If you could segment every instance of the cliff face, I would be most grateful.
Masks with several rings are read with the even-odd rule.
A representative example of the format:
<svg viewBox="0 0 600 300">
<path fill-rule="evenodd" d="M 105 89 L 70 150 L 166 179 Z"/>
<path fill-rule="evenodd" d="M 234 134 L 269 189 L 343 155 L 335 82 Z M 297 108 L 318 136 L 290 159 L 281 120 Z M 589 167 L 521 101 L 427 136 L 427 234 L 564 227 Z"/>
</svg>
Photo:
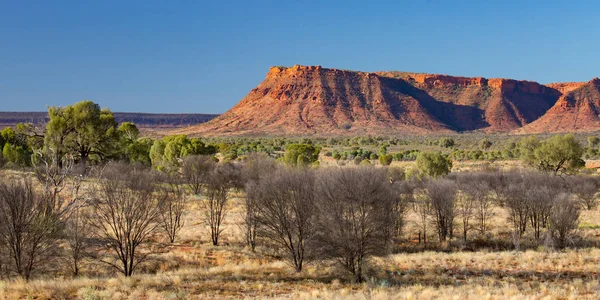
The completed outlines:
<svg viewBox="0 0 600 300">
<path fill-rule="evenodd" d="M 271 135 L 342 134 L 375 134 L 379 132 L 405 132 L 414 133 L 430 131 L 449 131 L 446 125 L 430 115 L 417 99 L 398 91 L 398 87 L 392 87 L 382 78 L 372 73 L 355 72 L 315 67 L 295 66 L 291 68 L 272 67 L 268 73 L 266 79 L 233 108 L 210 123 L 192 128 L 187 133 L 199 133 L 207 135 L 224 134 L 267 134 Z"/>
<path fill-rule="evenodd" d="M 208 135 L 356 135 L 363 134 L 384 135 L 409 134 L 434 132 L 469 131 L 506 132 L 518 129 L 540 118 L 561 99 L 580 89 L 576 83 L 554 84 L 546 86 L 533 82 L 508 79 L 475 77 L 459 77 L 443 75 L 396 72 L 383 72 L 371 73 L 329 69 L 318 66 L 294 66 L 289 68 L 272 66 L 263 82 L 255 88 L 240 102 L 226 113 L 207 123 L 174 132 L 179 133 Z M 568 92 L 562 98 L 563 91 Z"/>
<path fill-rule="evenodd" d="M 393 72 L 383 72 L 379 75 L 405 80 L 425 92 L 437 101 L 462 106 L 470 107 L 481 112 L 481 115 L 475 115 L 461 111 L 436 111 L 435 115 L 444 116 L 444 121 L 458 131 L 471 130 L 504 131 L 520 127 L 540 117 L 552 106 L 561 94 L 555 89 L 541 85 L 535 82 L 496 78 L 490 79 L 479 77 L 472 78 L 430 74 L 417 74 Z"/>
<path fill-rule="evenodd" d="M 587 132 L 600 130 L 600 79 L 595 78 L 588 82 L 581 84 L 565 93 L 545 115 L 528 125 L 515 131 L 517 133 L 534 133 L 557 132 Z"/>
<path fill-rule="evenodd" d="M 585 84 L 585 82 L 566 82 L 564 83 L 553 83 L 547 84 L 545 85 L 549 87 L 557 90 L 562 94 L 564 94 L 569 92 Z"/>
</svg>

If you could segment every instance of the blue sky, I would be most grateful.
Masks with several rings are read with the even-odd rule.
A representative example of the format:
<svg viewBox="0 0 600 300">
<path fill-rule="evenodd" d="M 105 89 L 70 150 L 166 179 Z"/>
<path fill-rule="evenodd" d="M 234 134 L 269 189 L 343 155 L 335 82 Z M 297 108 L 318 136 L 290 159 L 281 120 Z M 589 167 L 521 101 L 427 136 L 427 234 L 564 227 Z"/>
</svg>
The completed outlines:
<svg viewBox="0 0 600 300">
<path fill-rule="evenodd" d="M 92 100 L 115 111 L 203 113 L 222 113 L 237 103 L 255 86 L 262 81 L 270 66 L 299 64 L 366 71 L 395 70 L 469 76 L 499 77 L 534 80 L 544 83 L 562 81 L 586 81 L 600 75 L 600 3 L 593 1 L 461 1 L 440 0 L 398 1 L 195 1 L 60 1 L 26 1 L 0 0 L 0 111 L 41 111 L 52 105 L 66 105 L 85 99 Z"/>
</svg>

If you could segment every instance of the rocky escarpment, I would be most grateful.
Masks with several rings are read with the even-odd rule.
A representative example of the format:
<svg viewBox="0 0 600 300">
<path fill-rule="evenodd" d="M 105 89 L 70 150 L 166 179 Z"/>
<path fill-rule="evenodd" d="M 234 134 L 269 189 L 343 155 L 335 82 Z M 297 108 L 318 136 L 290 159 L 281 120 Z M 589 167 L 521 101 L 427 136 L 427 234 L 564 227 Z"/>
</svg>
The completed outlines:
<svg viewBox="0 0 600 300">
<path fill-rule="evenodd" d="M 537 120 L 520 129 L 516 130 L 517 133 L 534 133 L 557 132 L 587 132 L 600 130 L 600 79 L 595 78 L 588 82 L 581 84 L 577 87 L 565 93 L 546 114 Z"/>
<path fill-rule="evenodd" d="M 402 132 L 415 133 L 431 131 L 451 131 L 449 127 L 430 114 L 416 98 L 398 90 L 413 88 L 404 82 L 405 87 L 399 87 L 397 82 L 392 82 L 373 73 L 356 72 L 316 67 L 295 66 L 291 68 L 275 67 L 271 68 L 263 82 L 255 88 L 239 103 L 229 111 L 204 126 L 197 126 L 185 133 L 216 134 L 265 134 L 274 135 L 341 134 L 345 133 L 356 134 L 375 134 L 379 132 Z"/>
<path fill-rule="evenodd" d="M 549 87 L 558 90 L 561 94 L 565 94 L 571 91 L 576 89 L 585 84 L 585 82 L 565 82 L 563 83 L 553 83 L 547 84 L 545 85 Z"/>
<path fill-rule="evenodd" d="M 555 89 L 539 84 L 535 82 L 496 78 L 488 79 L 481 77 L 460 77 L 431 74 L 420 74 L 393 72 L 381 72 L 380 75 L 405 80 L 425 92 L 439 102 L 448 103 L 458 106 L 473 107 L 475 111 L 458 110 L 452 111 L 437 111 L 433 113 L 444 117 L 444 121 L 458 131 L 472 130 L 505 131 L 518 128 L 535 120 L 545 113 L 556 101 L 560 97 L 561 93 Z M 482 115 L 476 115 L 478 111 Z"/>
<path fill-rule="evenodd" d="M 462 131 L 508 132 L 519 129 L 543 116 L 563 96 L 563 92 L 571 93 L 579 89 L 575 83 L 555 84 L 547 86 L 534 82 L 499 78 L 467 77 L 399 72 L 360 72 L 323 68 L 319 66 L 295 66 L 291 67 L 272 67 L 264 80 L 233 108 L 210 122 L 173 132 L 190 134 L 209 135 L 355 135 L 363 134 L 388 135 Z"/>
</svg>

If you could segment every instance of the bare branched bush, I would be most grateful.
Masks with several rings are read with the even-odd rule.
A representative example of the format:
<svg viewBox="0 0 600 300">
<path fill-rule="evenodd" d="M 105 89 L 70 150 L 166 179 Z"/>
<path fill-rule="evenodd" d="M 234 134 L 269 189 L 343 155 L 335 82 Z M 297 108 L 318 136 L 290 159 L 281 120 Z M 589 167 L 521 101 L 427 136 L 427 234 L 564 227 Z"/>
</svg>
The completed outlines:
<svg viewBox="0 0 600 300">
<path fill-rule="evenodd" d="M 489 186 L 489 191 L 492 197 L 493 202 L 497 205 L 503 205 L 503 193 L 509 184 L 509 179 L 514 172 L 503 172 L 496 171 L 492 172 L 486 172 L 478 173 L 479 179 L 484 182 Z"/>
<path fill-rule="evenodd" d="M 141 246 L 148 241 L 159 229 L 161 212 L 163 207 L 160 196 L 155 194 L 155 177 L 148 172 L 135 169 L 129 165 L 116 165 L 107 167 L 103 170 L 99 187 L 90 203 L 94 218 L 91 219 L 91 226 L 102 250 L 109 252 L 97 257 L 100 261 L 113 267 L 127 276 L 131 276 L 140 263 L 146 260 L 151 253 L 147 251 L 142 251 Z"/>
<path fill-rule="evenodd" d="M 213 171 L 216 168 L 217 162 L 214 157 L 210 156 L 202 155 L 191 155 L 184 158 L 181 170 L 181 174 L 186 184 L 192 192 L 192 193 L 197 195 L 201 193 L 203 188 L 207 182 Z"/>
<path fill-rule="evenodd" d="M 276 160 L 272 158 L 266 154 L 260 153 L 252 153 L 247 155 L 242 167 L 241 171 L 241 175 L 243 183 L 251 182 L 258 182 L 261 177 L 270 175 L 277 170 Z"/>
<path fill-rule="evenodd" d="M 257 235 L 275 248 L 287 253 L 288 260 L 298 273 L 302 270 L 305 261 L 310 255 L 306 245 L 314 236 L 315 203 L 314 198 L 314 172 L 308 169 L 279 169 L 271 176 L 261 177 L 258 183 L 247 185 L 247 195 L 256 201 L 258 229 Z"/>
<path fill-rule="evenodd" d="M 475 210 L 477 206 L 477 195 L 472 194 L 479 191 L 472 186 L 473 183 L 470 175 L 466 178 L 461 176 L 457 178 L 457 183 L 460 190 L 459 196 L 456 202 L 457 213 L 460 217 L 462 225 L 462 231 L 463 240 L 467 241 L 468 237 L 468 233 L 472 226 L 471 221 L 475 213 Z"/>
<path fill-rule="evenodd" d="M 31 181 L 27 179 L 15 180 L 9 183 L 0 182 L 0 245 L 8 252 L 10 259 L 10 270 L 15 274 L 27 280 L 31 278 L 35 271 L 41 271 L 48 266 L 56 255 L 56 244 L 60 228 L 60 220 L 56 214 L 48 214 L 47 207 L 48 200 L 45 195 L 41 195 L 36 192 Z"/>
<path fill-rule="evenodd" d="M 562 178 L 542 173 L 509 173 L 507 176 L 509 184 L 504 189 L 502 196 L 505 205 L 509 212 L 511 222 L 515 231 L 515 236 L 522 237 L 530 223 L 534 237 L 539 240 L 543 229 L 547 228 L 549 215 L 554 208 L 554 197 L 562 191 L 567 190 L 564 180 Z"/>
<path fill-rule="evenodd" d="M 456 176 L 462 196 L 459 202 L 459 213 L 462 217 L 463 229 L 463 238 L 466 242 L 469 228 L 471 227 L 470 218 L 474 217 L 475 221 L 474 228 L 478 231 L 480 235 L 484 235 L 489 230 L 489 219 L 494 216 L 494 200 L 491 194 L 490 179 L 485 173 L 465 173 Z"/>
<path fill-rule="evenodd" d="M 219 245 L 219 238 L 224 229 L 223 222 L 228 212 L 228 203 L 230 199 L 230 191 L 238 187 L 240 180 L 240 175 L 239 168 L 231 163 L 224 163 L 216 166 L 212 171 L 206 181 L 205 199 L 203 199 L 200 206 L 203 214 L 203 222 L 208 225 L 213 245 Z"/>
<path fill-rule="evenodd" d="M 243 217 L 242 231 L 243 231 L 245 240 L 245 244 L 254 252 L 258 243 L 259 210 L 257 206 L 259 202 L 254 197 L 254 195 L 246 195 L 245 202 L 245 211 Z M 245 186 L 247 186 L 246 190 L 252 189 L 252 186 L 258 184 L 255 182 L 250 182 Z"/>
<path fill-rule="evenodd" d="M 427 242 L 428 226 L 430 222 L 430 218 L 432 213 L 432 203 L 431 198 L 427 196 L 427 190 L 423 188 L 419 188 L 414 190 L 413 195 L 413 203 L 414 209 L 418 216 L 418 221 L 420 229 L 419 236 L 419 242 L 421 242 L 421 235 L 422 237 L 423 246 L 427 246 Z"/>
<path fill-rule="evenodd" d="M 534 237 L 539 240 L 541 236 L 542 229 L 547 227 L 548 219 L 550 213 L 553 208 L 553 198 L 556 194 L 557 191 L 547 185 L 540 186 L 536 185 L 531 185 L 528 189 L 526 197 L 527 204 L 529 207 L 529 216 L 531 227 L 534 232 Z"/>
<path fill-rule="evenodd" d="M 401 180 L 403 181 L 393 181 L 392 184 L 396 197 L 392 208 L 393 224 L 394 222 L 392 237 L 398 239 L 401 237 L 405 222 L 406 213 L 411 203 L 415 202 L 414 201 L 414 192 L 417 187 L 416 182 Z"/>
<path fill-rule="evenodd" d="M 320 172 L 316 183 L 317 205 L 317 211 L 316 246 L 323 258 L 333 258 L 339 261 L 344 268 L 353 274 L 355 281 L 360 282 L 364 280 L 363 274 L 364 264 L 369 257 L 375 255 L 382 255 L 388 253 L 394 227 L 395 212 L 394 207 L 398 201 L 398 197 L 388 179 L 385 170 L 371 167 L 328 169 Z"/>
<path fill-rule="evenodd" d="M 528 205 L 527 196 L 529 187 L 526 184 L 522 174 L 518 173 L 507 174 L 507 184 L 500 193 L 502 195 L 503 203 L 506 207 L 509 213 L 509 217 L 514 231 L 514 236 L 520 238 L 525 233 L 530 212 L 529 213 L 530 206 Z"/>
<path fill-rule="evenodd" d="M 456 213 L 456 209 L 457 187 L 453 181 L 446 179 L 439 179 L 430 181 L 426 184 L 427 196 L 431 204 L 431 208 L 430 212 L 432 215 L 438 234 L 440 242 L 442 242 L 453 238 L 454 224 L 454 220 Z"/>
<path fill-rule="evenodd" d="M 83 263 L 89 255 L 88 251 L 90 244 L 90 239 L 89 232 L 91 228 L 89 223 L 90 217 L 85 207 L 78 205 L 72 209 L 72 211 L 69 215 L 69 217 L 66 221 L 63 234 L 67 245 L 66 251 L 67 253 L 67 259 L 69 268 L 73 276 L 79 276 Z"/>
<path fill-rule="evenodd" d="M 541 236 L 542 229 L 548 227 L 548 219 L 552 209 L 553 209 L 555 196 L 562 192 L 568 190 L 563 179 L 559 177 L 541 173 L 526 173 L 523 178 L 527 188 L 526 201 L 529 207 L 529 217 L 531 226 L 534 231 L 534 237 L 539 240 Z"/>
<path fill-rule="evenodd" d="M 61 234 L 65 241 L 67 246 L 65 250 L 67 263 L 73 275 L 78 276 L 82 261 L 85 257 L 88 239 L 88 222 L 86 213 L 84 207 L 86 206 L 85 199 L 81 191 L 81 186 L 85 178 L 85 174 L 81 168 L 81 166 L 75 165 L 72 155 L 66 155 L 59 157 L 51 148 L 37 151 L 34 160 L 36 164 L 34 171 L 35 177 L 44 188 L 45 197 L 47 200 L 45 207 L 45 215 L 55 215 L 64 226 Z"/>
<path fill-rule="evenodd" d="M 278 169 L 274 159 L 265 154 L 254 153 L 248 155 L 241 170 L 242 181 L 247 185 L 253 185 L 258 183 L 261 177 L 270 176 Z M 248 247 L 253 251 L 255 251 L 257 244 L 258 216 L 257 200 L 249 195 L 246 195 L 244 203 L 246 208 L 243 214 L 242 232 L 244 232 L 245 242 Z"/>
<path fill-rule="evenodd" d="M 562 248 L 566 246 L 573 233 L 577 229 L 579 222 L 580 206 L 574 198 L 568 194 L 562 193 L 554 197 L 554 206 L 549 215 L 550 230 L 552 237 L 556 240 L 558 248 Z"/>
<path fill-rule="evenodd" d="M 183 216 L 186 210 L 187 198 L 185 193 L 181 186 L 178 182 L 168 182 L 163 184 L 159 191 L 160 202 L 162 203 L 160 214 L 160 226 L 166 234 L 170 243 L 174 243 L 180 231 L 184 226 Z"/>
<path fill-rule="evenodd" d="M 568 178 L 568 183 L 572 192 L 576 195 L 581 204 L 585 209 L 590 210 L 595 209 L 598 205 L 598 193 L 600 190 L 600 181 L 598 178 L 590 176 L 573 176 Z"/>
<path fill-rule="evenodd" d="M 63 157 L 59 157 L 50 149 L 45 151 L 37 151 L 34 159 L 37 163 L 34 169 L 34 173 L 35 177 L 44 188 L 47 200 L 46 206 L 47 214 L 56 214 L 62 217 L 69 213 L 69 209 L 80 199 L 78 196 L 81 183 L 84 178 L 84 174 L 80 172 L 79 167 L 75 164 L 72 156 L 66 155 Z M 72 195 L 62 195 L 65 190 Z"/>
</svg>

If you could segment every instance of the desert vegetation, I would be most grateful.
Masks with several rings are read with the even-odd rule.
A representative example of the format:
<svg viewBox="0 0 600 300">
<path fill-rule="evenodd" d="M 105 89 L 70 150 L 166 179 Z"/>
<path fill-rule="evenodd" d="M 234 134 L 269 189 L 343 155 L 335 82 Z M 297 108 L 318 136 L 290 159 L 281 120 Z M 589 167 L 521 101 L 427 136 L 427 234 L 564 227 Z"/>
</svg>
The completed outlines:
<svg viewBox="0 0 600 300">
<path fill-rule="evenodd" d="M 269 139 L 205 139 L 174 135 L 154 140 L 141 135 L 133 123 L 116 124 L 110 112 L 89 101 L 62 108 L 52 108 L 46 129 L 27 124 L 1 131 L 5 167 L 0 173 L 0 292 L 3 298 L 166 298 L 239 297 L 336 298 L 381 298 L 420 299 L 457 297 L 498 298 L 524 297 L 597 298 L 600 284 L 595 277 L 600 263 L 597 249 L 600 226 L 598 206 L 600 179 L 584 160 L 597 154 L 598 140 L 571 135 L 512 139 L 448 137 L 407 141 L 390 138 Z M 487 166 L 463 165 L 452 154 L 472 146 L 485 153 L 508 148 L 515 163 L 502 168 L 489 161 Z M 393 158 L 406 147 L 415 147 L 414 158 L 404 161 Z"/>
</svg>

